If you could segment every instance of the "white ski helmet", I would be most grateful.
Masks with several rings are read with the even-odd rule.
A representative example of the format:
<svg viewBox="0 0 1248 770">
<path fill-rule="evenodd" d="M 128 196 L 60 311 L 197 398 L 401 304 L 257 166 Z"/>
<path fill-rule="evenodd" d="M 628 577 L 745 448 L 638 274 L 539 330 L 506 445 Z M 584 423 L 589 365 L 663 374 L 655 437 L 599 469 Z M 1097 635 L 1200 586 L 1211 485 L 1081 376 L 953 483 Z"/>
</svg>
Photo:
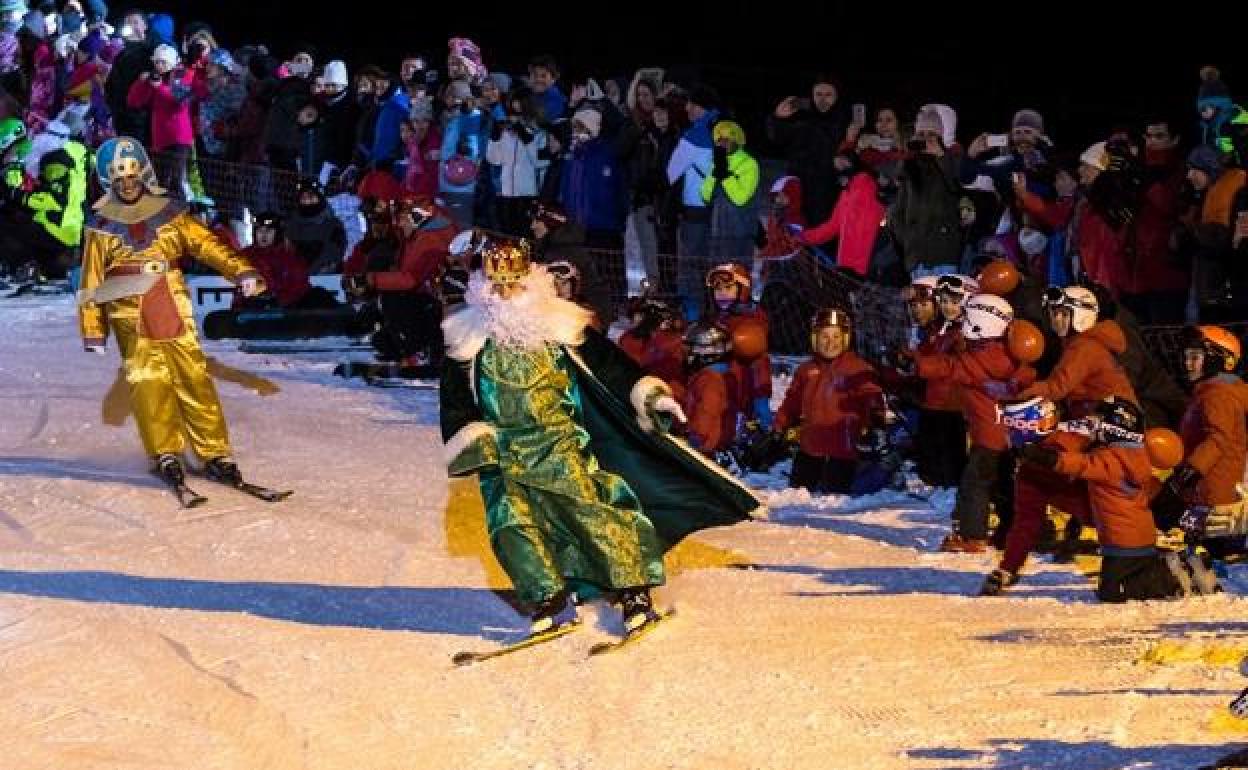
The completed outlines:
<svg viewBox="0 0 1248 770">
<path fill-rule="evenodd" d="M 966 301 L 962 326 L 963 336 L 967 341 L 1003 338 L 1014 317 L 1014 311 L 1007 301 L 997 296 L 989 294 L 977 294 Z"/>
<path fill-rule="evenodd" d="M 1081 333 L 1091 328 L 1098 321 L 1099 307 L 1098 300 L 1093 292 L 1083 287 L 1077 286 L 1071 286 L 1064 288 L 1054 286 L 1048 288 L 1044 294 L 1043 303 L 1046 308 L 1059 307 L 1067 308 L 1071 313 L 1071 330 L 1076 333 Z"/>
<path fill-rule="evenodd" d="M 974 278 L 958 274 L 941 275 L 936 282 L 936 293 L 946 293 L 953 297 L 964 307 L 969 299 L 979 292 L 978 282 Z"/>
</svg>

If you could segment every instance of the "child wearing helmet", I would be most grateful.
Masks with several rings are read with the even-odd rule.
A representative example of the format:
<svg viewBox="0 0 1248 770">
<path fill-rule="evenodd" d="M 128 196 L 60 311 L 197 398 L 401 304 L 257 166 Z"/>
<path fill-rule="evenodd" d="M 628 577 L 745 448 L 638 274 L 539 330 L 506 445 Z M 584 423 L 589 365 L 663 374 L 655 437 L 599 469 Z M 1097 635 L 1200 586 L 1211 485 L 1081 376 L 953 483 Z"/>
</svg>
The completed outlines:
<svg viewBox="0 0 1248 770">
<path fill-rule="evenodd" d="M 1062 352 L 1049 377 L 1028 387 L 1019 395 L 1020 400 L 1039 397 L 1063 404 L 1067 419 L 1080 419 L 1092 413 L 1103 400 L 1111 396 L 1137 403 L 1136 392 L 1117 357 L 1126 351 L 1126 337 L 1121 327 L 1113 320 L 1098 320 L 1099 304 L 1094 294 L 1085 287 L 1050 287 L 1045 294 L 1045 307 L 1050 327 L 1062 341 Z M 1007 538 L 998 571 L 987 579 L 995 586 L 984 585 L 989 591 L 1016 581 L 1018 572 L 1040 539 L 1046 519 L 1046 510 L 1051 500 L 1078 497 L 1086 482 L 1063 475 L 1036 463 L 1023 463 L 1015 478 L 1014 519 Z M 1087 438 L 1071 432 L 1055 432 L 1043 441 L 1044 446 L 1059 451 L 1082 452 L 1090 442 Z"/>
<path fill-rule="evenodd" d="M 1007 461 L 1009 442 L 1005 427 L 997 419 L 997 404 L 1014 396 L 1034 379 L 1034 370 L 1014 359 L 1008 351 L 1005 338 L 1014 313 L 1008 302 L 994 295 L 978 294 L 964 301 L 961 325 L 964 349 L 942 353 L 918 351 L 914 354 L 918 375 L 930 383 L 944 381 L 956 384 L 960 389 L 962 411 L 970 431 L 971 447 L 959 485 L 953 516 L 953 532 L 941 543 L 941 550 L 952 552 L 983 552 L 988 546 L 989 508 L 998 479 Z"/>
<path fill-rule="evenodd" d="M 857 441 L 886 409 L 875 369 L 852 350 L 852 318 L 843 308 L 823 308 L 812 318 L 811 331 L 812 358 L 800 365 L 794 374 L 772 428 L 775 433 L 783 434 L 791 428 L 800 428 L 799 448 L 792 464 L 789 487 L 806 489 L 813 494 L 850 493 L 859 460 Z"/>
<path fill-rule="evenodd" d="M 1077 480 L 1079 484 L 1053 491 L 1049 502 L 1081 520 L 1090 520 L 1096 527 L 1102 558 L 1097 597 L 1104 602 L 1168 598 L 1189 594 L 1195 585 L 1201 593 L 1214 591 L 1206 570 L 1183 565 L 1176 552 L 1163 555 L 1155 548 L 1156 531 L 1148 503 L 1148 491 L 1153 471 L 1144 443 L 1144 413 L 1133 401 L 1111 395 L 1095 405 L 1088 423 L 1090 435 L 1083 449 L 1070 449 L 1044 444 L 1028 444 L 1019 451 L 1024 461 Z M 1017 580 L 1014 575 L 998 570 L 985 583 L 984 594 L 997 593 Z"/>
<path fill-rule="evenodd" d="M 1175 468 L 1152 503 L 1160 528 L 1172 528 L 1187 509 L 1200 510 L 1203 516 L 1196 534 L 1208 538 L 1236 538 L 1241 544 L 1243 535 L 1248 533 L 1248 513 L 1241 485 L 1248 456 L 1248 432 L 1245 427 L 1248 416 L 1248 386 L 1234 373 L 1241 356 L 1241 343 L 1234 334 L 1219 326 L 1205 325 L 1184 329 L 1183 365 L 1193 389 L 1191 401 L 1180 423 L 1180 432 L 1185 450 L 1185 460 Z M 1223 540 L 1219 542 L 1205 541 L 1220 556 L 1230 542 Z"/>
<path fill-rule="evenodd" d="M 679 395 L 683 392 L 686 380 L 683 325 L 678 309 L 660 300 L 647 298 L 636 302 L 628 313 L 634 326 L 620 336 L 617 344 L 647 373 L 663 380 Z"/>
<path fill-rule="evenodd" d="M 606 331 L 601 318 L 594 309 L 584 299 L 582 292 L 582 277 L 579 268 L 570 261 L 561 259 L 550 262 L 546 265 L 547 271 L 552 275 L 557 293 L 560 298 L 581 305 L 592 314 L 590 325 L 599 331 Z"/>
<path fill-rule="evenodd" d="M 708 318 L 728 330 L 733 337 L 743 332 L 745 327 L 762 325 L 764 337 L 768 322 L 766 311 L 751 301 L 752 279 L 750 273 L 742 264 L 725 263 L 713 267 L 707 274 L 705 281 L 713 306 Z M 734 361 L 738 386 L 737 407 L 747 418 L 756 419 L 764 430 L 770 429 L 772 422 L 770 403 L 772 388 L 772 378 L 769 354 L 765 351 L 748 361 L 737 355 Z"/>
<path fill-rule="evenodd" d="M 311 288 L 306 265 L 297 255 L 285 236 L 282 218 L 274 212 L 263 212 L 257 216 L 253 225 L 254 240 L 251 245 L 242 250 L 241 254 L 259 271 L 268 290 L 258 297 L 246 298 L 235 292 L 232 308 L 237 309 L 275 306 L 285 308 L 297 306 Z"/>
<path fill-rule="evenodd" d="M 736 435 L 736 425 L 739 412 L 733 396 L 736 390 L 735 375 L 731 362 L 732 341 L 726 329 L 705 320 L 692 325 L 686 335 L 686 368 L 689 378 L 682 400 L 682 406 L 688 417 L 686 437 L 690 445 L 705 455 L 712 458 L 731 447 Z"/>
<path fill-rule="evenodd" d="M 967 461 L 966 424 L 963 414 L 959 387 L 949 379 L 943 378 L 925 380 L 916 377 L 922 388 L 922 394 L 916 438 L 917 470 L 923 482 L 936 487 L 952 487 L 958 485 Z M 940 310 L 937 294 L 938 276 L 919 277 L 903 292 L 913 329 L 912 341 L 918 344 L 912 347 L 915 352 L 926 355 L 952 354 L 962 342 L 960 324 L 946 320 Z"/>
</svg>

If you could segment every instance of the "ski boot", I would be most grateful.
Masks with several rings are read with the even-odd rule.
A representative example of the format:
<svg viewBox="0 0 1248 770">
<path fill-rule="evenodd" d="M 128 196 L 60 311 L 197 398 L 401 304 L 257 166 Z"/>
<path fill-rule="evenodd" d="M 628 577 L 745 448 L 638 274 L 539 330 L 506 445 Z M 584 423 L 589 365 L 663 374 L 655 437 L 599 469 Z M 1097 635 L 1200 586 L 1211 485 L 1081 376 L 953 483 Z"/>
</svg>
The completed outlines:
<svg viewBox="0 0 1248 770">
<path fill-rule="evenodd" d="M 986 539 L 966 538 L 955 532 L 945 537 L 939 547 L 939 551 L 947 553 L 983 553 L 988 549 L 989 543 Z"/>
<path fill-rule="evenodd" d="M 998 596 L 1004 593 L 1005 589 L 1018 583 L 1018 575 L 1003 569 L 995 569 L 984 581 L 979 592 L 978 596 Z"/>
<path fill-rule="evenodd" d="M 243 482 L 240 470 L 235 462 L 229 456 L 210 459 L 206 462 L 204 469 L 207 476 L 214 481 L 239 487 Z"/>
<path fill-rule="evenodd" d="M 161 454 L 156 459 L 156 466 L 155 471 L 158 476 L 171 486 L 178 486 L 184 484 L 186 480 L 185 471 L 179 457 L 174 454 Z"/>
<path fill-rule="evenodd" d="M 649 587 L 637 587 L 623 590 L 620 595 L 626 638 L 639 633 L 650 625 L 661 620 L 661 616 L 654 608 Z"/>
<path fill-rule="evenodd" d="M 566 591 L 539 603 L 532 615 L 529 633 L 531 637 L 548 634 L 561 630 L 565 627 L 577 624 L 579 621 L 576 606 Z"/>
</svg>

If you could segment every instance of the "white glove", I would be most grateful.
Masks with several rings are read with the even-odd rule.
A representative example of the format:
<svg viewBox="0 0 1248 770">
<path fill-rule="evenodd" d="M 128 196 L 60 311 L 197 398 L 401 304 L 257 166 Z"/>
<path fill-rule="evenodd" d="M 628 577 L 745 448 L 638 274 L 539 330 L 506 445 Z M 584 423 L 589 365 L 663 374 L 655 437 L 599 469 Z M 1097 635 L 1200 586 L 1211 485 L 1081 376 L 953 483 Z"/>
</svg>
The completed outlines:
<svg viewBox="0 0 1248 770">
<path fill-rule="evenodd" d="M 687 418 L 678 402 L 671 395 L 665 395 L 656 399 L 650 410 L 655 413 L 663 413 L 669 415 L 682 423 L 687 423 Z"/>
<path fill-rule="evenodd" d="M 254 275 L 250 275 L 241 279 L 239 283 L 239 287 L 244 297 L 254 297 L 264 292 L 267 288 L 262 278 Z"/>
<path fill-rule="evenodd" d="M 1203 537 L 1227 537 L 1248 534 L 1248 510 L 1242 510 L 1236 513 L 1224 511 L 1220 512 L 1213 510 L 1208 515 L 1206 519 L 1203 533 Z"/>
</svg>

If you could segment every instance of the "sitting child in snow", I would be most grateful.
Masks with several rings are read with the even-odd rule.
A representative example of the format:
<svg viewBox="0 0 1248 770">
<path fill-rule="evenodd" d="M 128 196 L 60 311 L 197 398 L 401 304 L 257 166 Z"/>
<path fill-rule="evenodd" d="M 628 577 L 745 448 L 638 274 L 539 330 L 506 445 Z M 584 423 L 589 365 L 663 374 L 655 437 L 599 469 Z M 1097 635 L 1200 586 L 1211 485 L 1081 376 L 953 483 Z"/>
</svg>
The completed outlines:
<svg viewBox="0 0 1248 770">
<path fill-rule="evenodd" d="M 577 304 L 584 308 L 592 313 L 590 324 L 593 328 L 601 332 L 605 331 L 604 324 L 594 309 L 585 302 L 581 292 L 582 282 L 580 271 L 574 264 L 566 260 L 555 260 L 546 265 L 547 271 L 552 275 L 557 294 L 560 298 Z"/>
<path fill-rule="evenodd" d="M 683 320 L 676 309 L 664 302 L 651 298 L 640 298 L 634 301 L 629 314 L 633 324 L 632 328 L 622 334 L 617 343 L 646 373 L 662 379 L 678 394 L 683 390 L 685 382 Z"/>
<path fill-rule="evenodd" d="M 851 491 L 859 459 L 857 441 L 886 410 L 882 391 L 872 366 L 851 350 L 852 324 L 848 313 L 842 309 L 828 308 L 819 311 L 812 320 L 811 337 L 813 357 L 797 369 L 773 424 L 772 431 L 782 434 L 791 427 L 800 427 L 799 449 L 792 463 L 790 487 L 805 488 L 813 494 L 845 494 Z"/>
<path fill-rule="evenodd" d="M 773 185 L 770 192 L 770 209 L 765 228 L 765 241 L 761 246 L 758 256 L 764 259 L 785 259 L 791 257 L 801 250 L 802 246 L 800 235 L 806 224 L 802 211 L 801 183 L 796 176 L 785 176 L 778 179 Z"/>
<path fill-rule="evenodd" d="M 731 339 L 725 329 L 704 320 L 691 327 L 686 337 L 688 382 L 682 401 L 682 406 L 688 418 L 686 429 L 689 444 L 706 456 L 714 458 L 731 447 L 735 438 L 738 410 L 732 396 L 736 389 L 735 375 L 731 362 Z"/>
<path fill-rule="evenodd" d="M 1176 552 L 1159 553 L 1155 546 L 1156 531 L 1149 503 L 1149 489 L 1153 470 L 1144 444 L 1143 413 L 1137 405 L 1125 399 L 1111 396 L 1101 401 L 1088 424 L 1093 440 L 1084 450 L 1071 451 L 1040 444 L 1028 444 L 1021 449 L 1022 460 L 1088 483 L 1085 491 L 1050 499 L 1050 503 L 1083 520 L 1093 519 L 1103 555 L 1097 597 L 1105 602 L 1167 598 L 1217 591 L 1216 578 L 1200 560 L 1182 560 Z M 1017 581 L 1017 575 L 998 569 L 986 580 L 982 594 L 993 595 Z"/>
<path fill-rule="evenodd" d="M 769 430 L 772 424 L 770 401 L 772 390 L 772 375 L 769 357 L 766 350 L 767 320 L 766 312 L 751 300 L 752 278 L 745 266 L 733 263 L 724 263 L 713 268 L 707 273 L 706 282 L 714 306 L 709 319 L 725 328 L 735 340 L 742 336 L 761 339 L 762 351 L 748 349 L 738 342 L 734 347 L 734 368 L 738 385 L 737 407 L 748 419 L 756 420 L 763 430 Z"/>
</svg>

